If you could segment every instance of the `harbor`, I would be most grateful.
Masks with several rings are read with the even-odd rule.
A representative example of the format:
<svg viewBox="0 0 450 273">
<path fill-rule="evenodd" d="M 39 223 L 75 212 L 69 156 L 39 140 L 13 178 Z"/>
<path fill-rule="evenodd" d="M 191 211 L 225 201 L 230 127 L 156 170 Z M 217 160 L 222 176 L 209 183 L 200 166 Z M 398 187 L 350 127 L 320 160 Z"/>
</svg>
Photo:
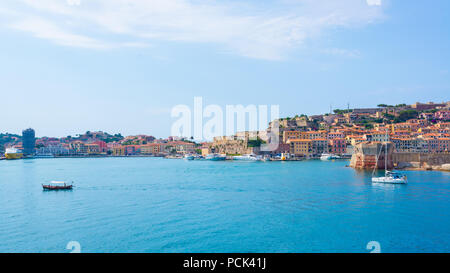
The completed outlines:
<svg viewBox="0 0 450 273">
<path fill-rule="evenodd" d="M 237 161 L 168 160 L 163 158 L 139 157 L 106 157 L 102 158 L 65 158 L 0 161 L 0 240 L 0 252 L 50 252 L 65 253 L 67 241 L 80 241 L 84 252 L 187 252 L 367 252 L 366 247 L 368 241 L 380 240 L 384 252 L 448 252 L 450 243 L 450 208 L 447 199 L 450 189 L 449 176 L 447 172 L 403 171 L 408 177 L 408 185 L 379 185 L 371 183 L 372 171 L 346 168 L 348 161 L 342 160 L 328 161 L 314 160 L 256 163 Z M 53 180 L 74 181 L 75 188 L 70 191 L 44 191 L 41 186 Z"/>
</svg>

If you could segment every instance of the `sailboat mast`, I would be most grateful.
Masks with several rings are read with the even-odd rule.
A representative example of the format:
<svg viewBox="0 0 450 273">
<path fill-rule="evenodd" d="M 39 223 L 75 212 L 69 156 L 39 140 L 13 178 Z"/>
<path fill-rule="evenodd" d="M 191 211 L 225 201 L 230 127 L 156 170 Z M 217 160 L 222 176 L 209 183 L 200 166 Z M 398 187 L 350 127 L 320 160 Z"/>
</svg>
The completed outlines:
<svg viewBox="0 0 450 273">
<path fill-rule="evenodd" d="M 387 157 L 388 151 L 387 151 L 388 149 L 387 144 L 388 134 L 388 130 L 386 127 L 385 143 L 385 148 L 386 146 L 385 151 L 385 176 L 387 172 Z"/>
</svg>

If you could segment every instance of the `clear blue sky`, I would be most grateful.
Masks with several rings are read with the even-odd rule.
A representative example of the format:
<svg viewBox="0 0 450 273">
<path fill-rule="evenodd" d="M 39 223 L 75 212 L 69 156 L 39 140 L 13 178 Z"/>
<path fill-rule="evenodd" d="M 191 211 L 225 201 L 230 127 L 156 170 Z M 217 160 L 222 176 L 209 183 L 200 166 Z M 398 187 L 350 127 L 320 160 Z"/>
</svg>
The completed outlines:
<svg viewBox="0 0 450 273">
<path fill-rule="evenodd" d="M 392 104 L 450 100 L 450 0 L 340 0 L 270 0 L 266 1 L 208 0 L 88 0 L 3 0 L 0 4 L 0 83 L 1 105 L 0 132 L 20 133 L 23 128 L 34 127 L 38 136 L 65 136 L 87 131 L 100 130 L 127 135 L 141 133 L 164 137 L 170 135 L 171 124 L 170 109 L 177 104 L 193 105 L 193 96 L 203 96 L 204 104 L 279 104 L 282 116 L 328 112 L 331 103 L 334 108 L 359 107 L 373 107 L 380 103 Z"/>
</svg>

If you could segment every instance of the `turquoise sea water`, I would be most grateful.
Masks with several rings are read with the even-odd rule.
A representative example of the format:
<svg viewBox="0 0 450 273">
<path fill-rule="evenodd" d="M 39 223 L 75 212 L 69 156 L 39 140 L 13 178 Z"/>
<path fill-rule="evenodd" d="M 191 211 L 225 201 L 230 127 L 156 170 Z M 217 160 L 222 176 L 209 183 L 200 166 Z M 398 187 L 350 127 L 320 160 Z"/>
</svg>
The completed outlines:
<svg viewBox="0 0 450 273">
<path fill-rule="evenodd" d="M 11 161 L 0 161 L 0 252 L 70 252 L 65 247 L 70 240 L 80 242 L 82 252 L 369 252 L 366 248 L 368 241 L 379 241 L 382 252 L 450 252 L 450 173 L 408 171 L 409 185 L 373 185 L 370 181 L 371 172 L 359 172 L 345 167 L 346 161 L 327 162 L 315 161 L 291 162 L 220 162 L 173 160 L 157 158 L 120 158 L 42 159 Z M 75 181 L 76 187 L 73 191 L 60 192 L 42 191 L 41 184 L 53 180 Z"/>
</svg>

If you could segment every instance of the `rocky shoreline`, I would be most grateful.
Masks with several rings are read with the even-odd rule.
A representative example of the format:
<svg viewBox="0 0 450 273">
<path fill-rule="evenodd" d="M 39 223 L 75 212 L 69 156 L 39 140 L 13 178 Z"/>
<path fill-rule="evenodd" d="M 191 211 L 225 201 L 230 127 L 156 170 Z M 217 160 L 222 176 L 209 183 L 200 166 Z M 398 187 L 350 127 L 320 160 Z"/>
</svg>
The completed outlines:
<svg viewBox="0 0 450 273">
<path fill-rule="evenodd" d="M 432 165 L 430 165 L 426 163 L 420 164 L 420 162 L 400 162 L 396 169 L 403 170 L 410 170 L 429 171 L 443 171 L 450 172 L 450 164 Z"/>
</svg>

